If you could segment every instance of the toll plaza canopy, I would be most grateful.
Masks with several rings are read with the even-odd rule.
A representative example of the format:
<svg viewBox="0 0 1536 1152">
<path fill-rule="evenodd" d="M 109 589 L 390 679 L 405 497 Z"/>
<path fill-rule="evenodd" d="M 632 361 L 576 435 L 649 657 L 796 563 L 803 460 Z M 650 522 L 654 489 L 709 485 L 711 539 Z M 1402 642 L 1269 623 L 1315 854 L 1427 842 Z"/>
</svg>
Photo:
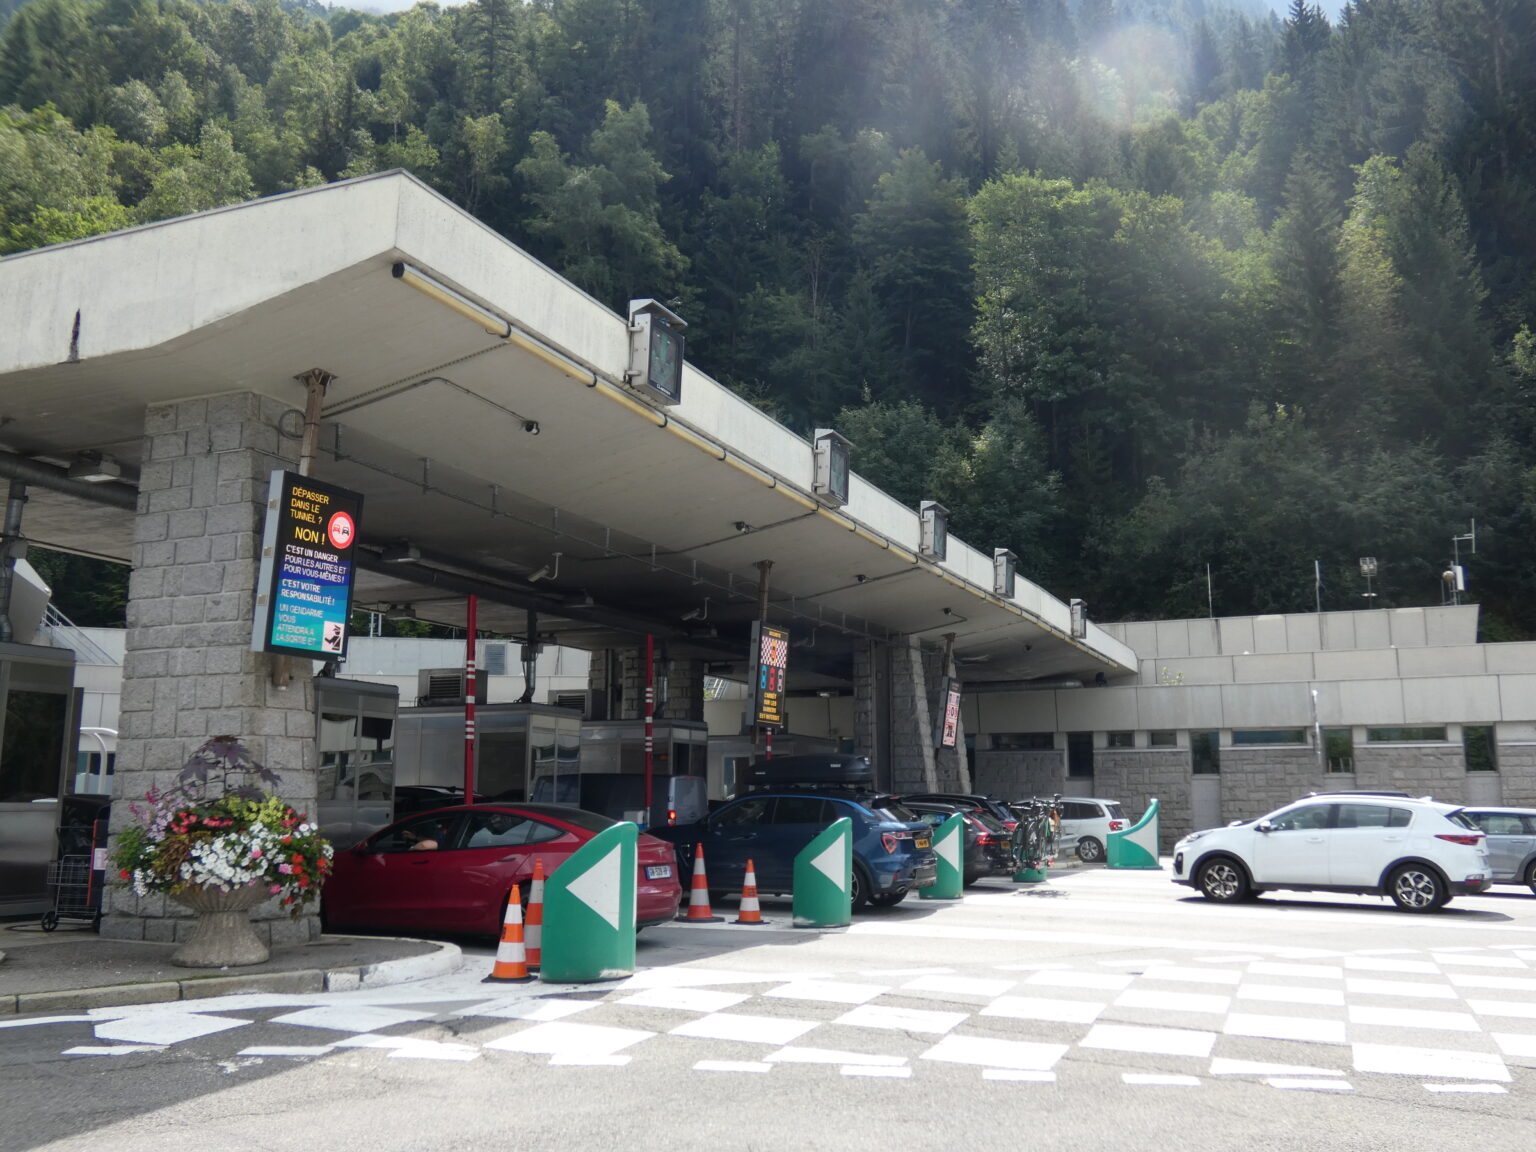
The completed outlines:
<svg viewBox="0 0 1536 1152">
<path fill-rule="evenodd" d="M 328 373 L 314 476 L 365 494 L 355 604 L 462 627 L 467 593 L 478 593 L 480 629 L 592 649 L 630 645 L 647 632 L 725 676 L 745 672 L 761 561 L 770 561 L 769 621 L 792 632 L 791 690 L 848 684 L 850 653 L 860 640 L 952 639 L 965 682 L 1130 675 L 1133 652 L 1089 623 L 1074 632 L 1069 606 L 1020 577 L 1011 596 L 995 591 L 992 541 L 982 551 L 950 538 L 944 558 L 923 553 L 920 515 L 853 474 L 842 507 L 817 498 L 814 445 L 686 364 L 678 403 L 663 407 L 630 386 L 631 324 L 408 175 L 396 171 L 7 257 L 0 270 L 0 441 L 9 475 L 48 481 L 30 488 L 24 535 L 38 544 L 129 561 L 134 540 L 135 479 L 144 467 L 146 407 L 235 392 L 262 394 L 290 405 L 279 432 L 296 440 L 302 433 L 306 372 Z M 122 475 L 98 484 L 78 481 L 82 461 Z"/>
</svg>

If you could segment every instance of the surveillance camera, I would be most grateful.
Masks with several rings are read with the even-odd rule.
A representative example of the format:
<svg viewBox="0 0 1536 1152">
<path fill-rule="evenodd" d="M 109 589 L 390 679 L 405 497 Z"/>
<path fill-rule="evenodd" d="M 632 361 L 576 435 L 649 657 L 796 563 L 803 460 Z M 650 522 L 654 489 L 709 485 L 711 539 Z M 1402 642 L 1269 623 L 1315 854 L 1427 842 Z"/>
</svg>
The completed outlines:
<svg viewBox="0 0 1536 1152">
<path fill-rule="evenodd" d="M 867 581 L 868 577 L 864 574 L 856 574 L 854 577 L 857 583 L 861 584 Z"/>
<path fill-rule="evenodd" d="M 537 421 L 529 419 L 524 421 L 523 426 L 523 430 L 531 435 L 536 436 L 540 434 L 541 428 Z"/>
</svg>

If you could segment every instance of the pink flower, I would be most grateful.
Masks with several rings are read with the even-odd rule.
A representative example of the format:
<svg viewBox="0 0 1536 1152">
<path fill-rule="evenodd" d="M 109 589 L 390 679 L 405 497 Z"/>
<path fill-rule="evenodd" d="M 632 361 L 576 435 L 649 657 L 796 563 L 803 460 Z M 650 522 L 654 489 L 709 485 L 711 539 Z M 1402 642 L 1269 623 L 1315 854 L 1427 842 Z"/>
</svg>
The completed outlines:
<svg viewBox="0 0 1536 1152">
<path fill-rule="evenodd" d="M 282 891 L 282 884 L 272 884 L 269 889 L 269 894 L 276 895 Z"/>
<path fill-rule="evenodd" d="M 294 868 L 289 864 L 280 864 L 278 869 L 281 874 L 291 874 Z"/>
<path fill-rule="evenodd" d="M 262 849 L 259 847 L 253 847 L 251 851 L 251 858 L 260 858 L 262 855 Z"/>
</svg>

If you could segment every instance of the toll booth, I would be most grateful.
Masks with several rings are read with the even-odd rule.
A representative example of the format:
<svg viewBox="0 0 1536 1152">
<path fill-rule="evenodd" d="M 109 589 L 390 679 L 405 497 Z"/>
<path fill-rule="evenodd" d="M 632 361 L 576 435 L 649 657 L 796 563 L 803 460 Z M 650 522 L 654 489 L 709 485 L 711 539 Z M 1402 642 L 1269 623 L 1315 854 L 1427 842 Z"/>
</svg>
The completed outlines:
<svg viewBox="0 0 1536 1152">
<path fill-rule="evenodd" d="M 750 736 L 733 733 L 711 736 L 708 742 L 708 768 L 709 796 L 712 801 L 730 800 L 739 795 L 748 765 L 764 757 L 766 748 L 762 742 L 754 743 Z M 837 738 L 775 733 L 773 743 L 774 757 L 797 755 L 825 754 L 830 755 L 849 750 Z"/>
<path fill-rule="evenodd" d="M 395 686 L 319 676 L 315 680 L 319 766 L 315 815 L 324 833 L 338 849 L 352 845 L 393 820 L 396 773 L 396 731 L 399 692 Z"/>
<path fill-rule="evenodd" d="M 57 831 L 67 781 L 73 783 L 79 702 L 74 686 L 74 653 L 67 649 L 0 642 L 0 915 L 24 915 L 47 912 L 53 902 L 47 884 L 48 866 L 58 855 Z"/>
<path fill-rule="evenodd" d="M 643 775 L 645 771 L 644 720 L 587 721 L 580 726 L 581 771 L 592 773 L 615 773 Z M 705 776 L 707 771 L 709 734 L 706 723 L 669 718 L 657 718 L 653 723 L 652 771 L 655 776 Z"/>
<path fill-rule="evenodd" d="M 515 702 L 477 705 L 475 712 L 476 740 L 475 791 L 478 798 L 523 802 L 531 796 L 537 779 L 577 774 L 581 759 L 582 724 L 579 710 L 543 704 Z M 437 798 L 440 805 L 462 802 L 465 752 L 464 709 L 462 705 L 402 708 L 398 716 L 396 793 L 398 814 L 405 814 L 407 801 Z"/>
</svg>

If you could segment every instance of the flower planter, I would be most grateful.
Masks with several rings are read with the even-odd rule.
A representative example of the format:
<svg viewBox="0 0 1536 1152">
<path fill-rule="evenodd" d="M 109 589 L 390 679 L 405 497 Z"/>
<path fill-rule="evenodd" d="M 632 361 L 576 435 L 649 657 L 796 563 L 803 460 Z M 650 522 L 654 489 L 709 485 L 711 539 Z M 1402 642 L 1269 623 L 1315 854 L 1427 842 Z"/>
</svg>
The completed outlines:
<svg viewBox="0 0 1536 1152">
<path fill-rule="evenodd" d="M 214 887 L 197 888 L 173 894 L 174 900 L 199 914 L 192 936 L 171 955 L 171 963 L 185 967 L 236 967 L 262 963 L 269 959 L 269 947 L 256 934 L 250 922 L 249 912 L 270 897 L 267 888 L 261 884 L 227 891 Z"/>
</svg>

